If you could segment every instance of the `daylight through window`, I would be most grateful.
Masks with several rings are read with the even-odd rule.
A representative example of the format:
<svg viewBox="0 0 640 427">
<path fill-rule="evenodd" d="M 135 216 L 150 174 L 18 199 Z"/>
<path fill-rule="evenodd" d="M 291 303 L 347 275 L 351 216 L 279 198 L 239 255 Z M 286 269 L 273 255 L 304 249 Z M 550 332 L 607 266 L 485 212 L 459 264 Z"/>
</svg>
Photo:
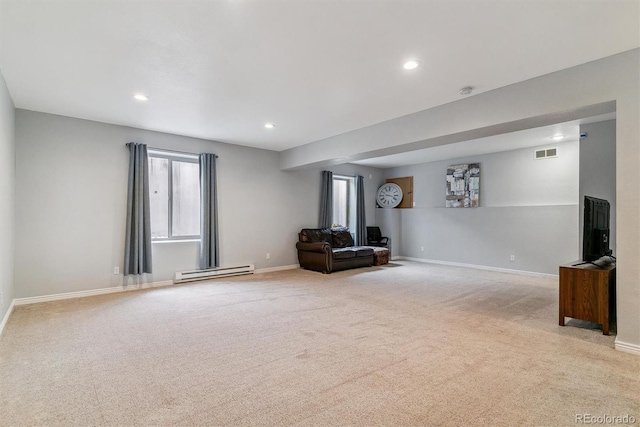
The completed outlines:
<svg viewBox="0 0 640 427">
<path fill-rule="evenodd" d="M 149 167 L 151 226 L 152 240 L 172 240 L 200 238 L 200 202 L 199 169 L 198 158 L 194 156 L 175 155 L 161 151 L 149 150 Z"/>
<path fill-rule="evenodd" d="M 333 180 L 333 211 L 332 226 L 336 226 L 348 227 L 352 234 L 355 230 L 355 179 L 351 177 L 334 175 Z"/>
</svg>

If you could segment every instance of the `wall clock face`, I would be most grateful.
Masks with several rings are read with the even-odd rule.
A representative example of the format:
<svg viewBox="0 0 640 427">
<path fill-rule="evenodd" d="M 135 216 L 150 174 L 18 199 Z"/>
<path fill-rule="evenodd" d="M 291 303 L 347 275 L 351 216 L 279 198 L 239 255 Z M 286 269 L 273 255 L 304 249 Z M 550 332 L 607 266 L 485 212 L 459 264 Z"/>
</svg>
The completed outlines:
<svg viewBox="0 0 640 427">
<path fill-rule="evenodd" d="M 403 193 L 401 188 L 397 184 L 393 183 L 385 183 L 378 189 L 376 199 L 379 206 L 386 208 L 393 208 L 397 206 L 401 203 L 403 197 Z"/>
</svg>

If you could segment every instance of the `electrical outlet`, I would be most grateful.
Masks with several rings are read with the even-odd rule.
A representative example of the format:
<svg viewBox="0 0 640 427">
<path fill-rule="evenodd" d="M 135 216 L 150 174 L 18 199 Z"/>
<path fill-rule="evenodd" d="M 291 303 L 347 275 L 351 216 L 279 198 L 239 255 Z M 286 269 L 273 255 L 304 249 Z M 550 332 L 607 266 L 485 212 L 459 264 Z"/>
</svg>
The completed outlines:
<svg viewBox="0 0 640 427">
<path fill-rule="evenodd" d="M 423 252 L 424 252 L 424 248 L 423 246 L 419 249 Z"/>
<path fill-rule="evenodd" d="M 412 204 L 412 207 L 415 207 L 416 205 L 416 204 L 414 201 Z"/>
<path fill-rule="evenodd" d="M 119 267 L 115 266 L 117 267 L 114 267 L 113 273 L 114 275 L 118 275 L 119 273 Z"/>
<path fill-rule="evenodd" d="M 513 262 L 515 261 L 515 255 L 511 254 L 513 255 L 510 255 L 510 261 Z"/>
<path fill-rule="evenodd" d="M 266 259 L 269 260 L 271 259 L 271 257 L 270 253 L 266 253 Z"/>
</svg>

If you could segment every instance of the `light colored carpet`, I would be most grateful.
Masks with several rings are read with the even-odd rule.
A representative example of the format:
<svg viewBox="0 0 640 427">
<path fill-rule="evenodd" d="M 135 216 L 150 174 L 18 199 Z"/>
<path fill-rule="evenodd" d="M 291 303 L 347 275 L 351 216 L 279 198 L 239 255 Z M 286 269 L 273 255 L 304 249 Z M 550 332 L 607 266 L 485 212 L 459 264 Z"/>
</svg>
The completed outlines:
<svg viewBox="0 0 640 427">
<path fill-rule="evenodd" d="M 299 270 L 210 281 L 186 285 L 16 307 L 0 340 L 0 425 L 275 425 L 460 425 L 575 425 L 575 414 L 631 415 L 640 420 L 640 357 L 612 350 L 614 337 L 597 330 L 557 325 L 557 280 L 398 261 L 387 266 L 358 269 L 326 275 Z"/>
</svg>

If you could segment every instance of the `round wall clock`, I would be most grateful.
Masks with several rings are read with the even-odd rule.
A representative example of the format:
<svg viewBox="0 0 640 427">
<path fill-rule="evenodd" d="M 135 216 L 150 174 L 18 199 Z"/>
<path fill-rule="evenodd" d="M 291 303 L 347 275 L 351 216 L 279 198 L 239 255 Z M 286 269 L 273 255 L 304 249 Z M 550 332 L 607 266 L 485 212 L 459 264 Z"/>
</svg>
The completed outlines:
<svg viewBox="0 0 640 427">
<path fill-rule="evenodd" d="M 377 202 L 379 206 L 386 208 L 393 208 L 397 206 L 401 203 L 403 197 L 403 193 L 401 187 L 394 183 L 385 183 L 378 189 L 376 197 Z"/>
</svg>

